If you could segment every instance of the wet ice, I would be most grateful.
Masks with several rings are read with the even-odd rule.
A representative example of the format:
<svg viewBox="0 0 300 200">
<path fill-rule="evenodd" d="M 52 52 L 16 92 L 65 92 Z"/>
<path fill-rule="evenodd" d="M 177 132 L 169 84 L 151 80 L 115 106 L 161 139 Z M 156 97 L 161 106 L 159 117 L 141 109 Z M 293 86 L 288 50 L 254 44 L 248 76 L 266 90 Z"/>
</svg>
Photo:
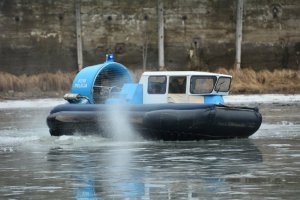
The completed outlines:
<svg viewBox="0 0 300 200">
<path fill-rule="evenodd" d="M 83 136 L 79 134 L 74 136 L 50 137 L 45 120 L 47 115 L 53 104 L 59 104 L 58 100 L 47 100 L 50 106 L 36 107 L 44 100 L 28 101 L 23 105 L 21 100 L 17 102 L 0 103 L 0 175 L 0 199 L 7 199 L 99 199 L 220 199 L 297 199 L 300 194 L 299 189 L 300 181 L 300 98 L 293 96 L 275 95 L 273 104 L 268 101 L 273 98 L 269 95 L 260 97 L 254 96 L 233 96 L 231 103 L 235 104 L 238 98 L 241 105 L 252 103 L 246 99 L 256 99 L 252 106 L 258 106 L 263 114 L 263 123 L 258 132 L 248 139 L 232 140 L 173 142 L 134 140 L 126 141 L 102 138 L 98 136 Z M 267 103 L 258 99 L 268 99 Z M 127 131 L 122 127 L 121 132 Z"/>
</svg>

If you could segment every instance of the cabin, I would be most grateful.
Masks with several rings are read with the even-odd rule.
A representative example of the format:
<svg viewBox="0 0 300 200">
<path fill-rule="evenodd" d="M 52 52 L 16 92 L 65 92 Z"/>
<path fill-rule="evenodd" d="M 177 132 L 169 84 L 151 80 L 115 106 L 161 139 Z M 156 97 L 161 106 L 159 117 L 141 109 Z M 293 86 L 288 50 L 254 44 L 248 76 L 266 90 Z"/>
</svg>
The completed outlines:
<svg viewBox="0 0 300 200">
<path fill-rule="evenodd" d="M 144 72 L 141 77 L 139 83 L 143 88 L 143 104 L 168 103 L 192 103 L 209 104 L 214 103 L 218 104 L 220 103 L 224 103 L 223 96 L 228 95 L 231 83 L 232 76 L 214 73 L 203 72 L 193 71 L 157 71 L 153 72 Z"/>
<path fill-rule="evenodd" d="M 143 73 L 138 83 L 134 83 L 131 75 L 128 69 L 123 65 L 112 60 L 108 60 L 101 64 L 90 66 L 85 68 L 78 73 L 75 78 L 72 85 L 71 93 L 64 96 L 64 97 L 69 103 L 82 104 L 116 104 L 120 103 L 137 104 L 153 104 L 176 103 L 188 103 L 211 104 L 224 104 L 223 96 L 228 95 L 231 83 L 232 76 L 222 74 L 205 72 L 191 71 L 151 71 Z"/>
</svg>

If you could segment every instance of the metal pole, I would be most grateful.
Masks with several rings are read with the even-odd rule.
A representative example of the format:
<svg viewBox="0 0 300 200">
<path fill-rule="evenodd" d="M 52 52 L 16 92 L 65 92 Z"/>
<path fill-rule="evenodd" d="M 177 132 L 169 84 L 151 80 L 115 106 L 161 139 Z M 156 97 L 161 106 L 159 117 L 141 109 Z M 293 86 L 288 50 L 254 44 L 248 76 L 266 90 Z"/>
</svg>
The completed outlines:
<svg viewBox="0 0 300 200">
<path fill-rule="evenodd" d="M 77 55 L 78 67 L 78 71 L 80 71 L 82 69 L 83 65 L 82 45 L 82 40 L 81 23 L 81 8 L 80 6 L 81 0 L 76 0 L 75 4 L 76 12 L 76 28 L 77 46 Z"/>
<path fill-rule="evenodd" d="M 244 0 L 238 0 L 237 5 L 237 13 L 236 30 L 236 52 L 235 65 L 235 69 L 239 70 L 240 69 L 241 61 L 241 52 L 242 34 L 242 29 L 243 11 L 243 6 Z"/>
<path fill-rule="evenodd" d="M 160 71 L 165 70 L 164 55 L 164 24 L 163 7 L 163 0 L 158 0 L 158 26 L 159 24 L 158 31 L 158 41 L 159 59 L 159 69 Z"/>
</svg>

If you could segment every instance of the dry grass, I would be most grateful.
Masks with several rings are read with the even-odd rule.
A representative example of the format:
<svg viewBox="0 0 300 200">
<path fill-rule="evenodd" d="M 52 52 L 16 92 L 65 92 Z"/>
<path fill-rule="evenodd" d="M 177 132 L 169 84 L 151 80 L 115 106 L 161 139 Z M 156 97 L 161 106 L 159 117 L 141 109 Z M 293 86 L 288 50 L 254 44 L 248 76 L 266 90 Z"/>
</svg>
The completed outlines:
<svg viewBox="0 0 300 200">
<path fill-rule="evenodd" d="M 259 71 L 257 72 L 251 69 L 232 70 L 220 69 L 216 72 L 233 75 L 233 79 L 231 89 L 232 93 L 238 94 L 243 93 L 253 94 L 260 93 L 258 94 L 265 93 L 274 93 L 291 94 L 300 93 L 300 71 L 294 70 L 287 70 L 289 69 L 271 71 L 265 70 Z"/>
<path fill-rule="evenodd" d="M 231 92 L 234 94 L 250 94 L 273 93 L 291 94 L 300 93 L 300 71 L 294 70 L 278 70 L 272 71 L 264 70 L 257 72 L 251 69 L 242 69 L 238 71 L 234 70 L 229 70 L 221 68 L 215 72 L 233 75 L 233 79 L 231 87 Z M 18 76 L 0 71 L 0 98 L 22 98 L 35 97 L 56 96 L 60 96 L 71 89 L 72 82 L 76 74 L 75 72 L 71 73 L 64 73 L 59 71 L 55 73 L 45 73 L 34 75 L 22 75 Z M 142 73 L 142 71 L 135 71 L 133 74 L 134 80 L 137 81 Z"/>
<path fill-rule="evenodd" d="M 22 75 L 18 76 L 4 72 L 0 72 L 0 92 L 2 97 L 15 97 L 13 96 L 19 97 L 24 95 L 24 97 L 32 97 L 49 96 L 53 96 L 53 94 L 58 94 L 63 93 L 70 90 L 73 79 L 75 77 L 75 73 L 64 73 L 59 71 L 55 73 L 45 73 L 34 75 Z"/>
</svg>

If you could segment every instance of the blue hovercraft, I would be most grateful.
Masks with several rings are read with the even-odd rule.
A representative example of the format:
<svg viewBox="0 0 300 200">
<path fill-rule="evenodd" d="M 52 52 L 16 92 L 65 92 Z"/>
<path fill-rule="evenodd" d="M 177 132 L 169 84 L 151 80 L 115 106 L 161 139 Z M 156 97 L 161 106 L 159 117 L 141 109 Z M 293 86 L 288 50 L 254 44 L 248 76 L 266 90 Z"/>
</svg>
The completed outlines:
<svg viewBox="0 0 300 200">
<path fill-rule="evenodd" d="M 231 83 L 232 77 L 228 75 L 213 73 L 193 71 L 166 71 L 144 72 L 141 77 L 138 83 L 134 83 L 131 75 L 127 68 L 121 64 L 113 61 L 113 55 L 109 54 L 106 62 L 96 65 L 84 68 L 76 76 L 72 85 L 71 93 L 65 95 L 64 98 L 68 102 L 54 107 L 47 118 L 47 122 L 51 136 L 71 135 L 77 132 L 83 134 L 99 134 L 105 137 L 112 137 L 112 134 L 106 128 L 110 126 L 118 126 L 118 124 L 111 124 L 109 119 L 110 113 L 114 108 L 119 107 L 120 112 L 119 117 L 126 116 L 130 124 L 139 135 L 146 139 L 157 140 L 190 140 L 213 139 L 246 138 L 255 133 L 259 128 L 262 122 L 262 117 L 257 108 L 243 107 L 234 107 L 224 105 L 223 95 L 228 95 Z"/>
</svg>

